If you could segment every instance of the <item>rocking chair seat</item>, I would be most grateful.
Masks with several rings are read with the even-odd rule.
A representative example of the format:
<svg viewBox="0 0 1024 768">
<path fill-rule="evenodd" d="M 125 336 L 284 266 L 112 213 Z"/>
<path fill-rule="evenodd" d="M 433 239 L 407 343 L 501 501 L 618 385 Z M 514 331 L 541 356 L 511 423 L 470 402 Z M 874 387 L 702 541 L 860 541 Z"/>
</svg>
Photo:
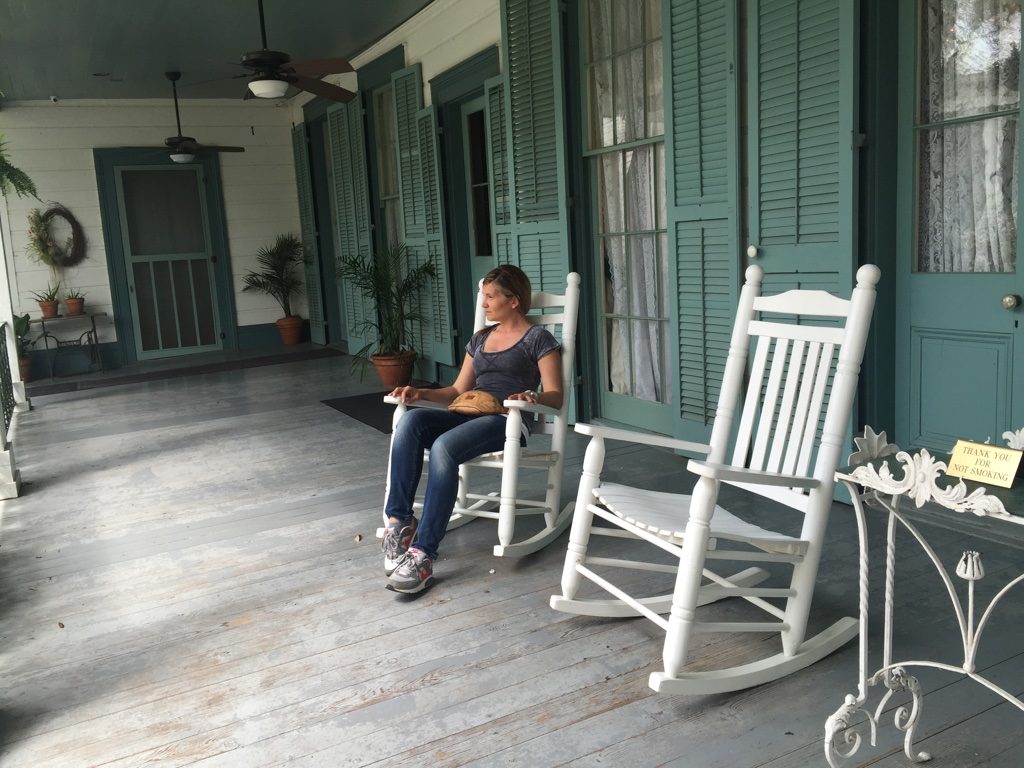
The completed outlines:
<svg viewBox="0 0 1024 768">
<path fill-rule="evenodd" d="M 691 498 L 687 495 L 643 489 L 612 483 L 604 483 L 594 489 L 594 496 L 605 508 L 620 518 L 673 544 L 682 545 Z M 767 530 L 739 518 L 716 504 L 711 522 L 710 537 L 745 543 L 767 551 L 801 554 L 806 550 L 807 542 L 794 537 Z"/>
</svg>

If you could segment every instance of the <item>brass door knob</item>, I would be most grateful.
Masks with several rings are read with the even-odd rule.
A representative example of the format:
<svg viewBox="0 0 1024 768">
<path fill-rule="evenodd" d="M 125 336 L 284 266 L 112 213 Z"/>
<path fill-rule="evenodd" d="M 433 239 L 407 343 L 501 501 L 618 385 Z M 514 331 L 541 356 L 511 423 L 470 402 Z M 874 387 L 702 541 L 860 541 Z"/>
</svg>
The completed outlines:
<svg viewBox="0 0 1024 768">
<path fill-rule="evenodd" d="M 1021 306 L 1022 300 L 1021 296 L 1014 294 L 1005 294 L 1001 300 L 1001 304 L 1004 309 L 1011 310 L 1015 309 Z"/>
</svg>

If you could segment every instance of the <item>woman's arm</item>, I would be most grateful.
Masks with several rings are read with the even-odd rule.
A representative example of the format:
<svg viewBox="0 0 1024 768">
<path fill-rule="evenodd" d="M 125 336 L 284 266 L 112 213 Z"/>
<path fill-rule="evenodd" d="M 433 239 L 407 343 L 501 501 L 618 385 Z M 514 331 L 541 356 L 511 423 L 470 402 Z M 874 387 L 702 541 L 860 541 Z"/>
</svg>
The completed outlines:
<svg viewBox="0 0 1024 768">
<path fill-rule="evenodd" d="M 560 410 L 563 401 L 561 351 L 556 349 L 543 357 L 538 362 L 538 367 L 540 372 L 542 391 L 536 394 L 528 392 L 519 393 L 510 395 L 507 399 L 516 400 L 523 400 L 542 404 Z"/>
<path fill-rule="evenodd" d="M 467 353 L 458 377 L 452 386 L 440 388 L 418 388 L 410 386 L 399 387 L 391 392 L 390 396 L 398 398 L 402 403 L 411 403 L 421 399 L 445 404 L 451 403 L 459 394 L 471 390 L 475 382 L 475 375 L 472 365 L 472 357 Z"/>
</svg>

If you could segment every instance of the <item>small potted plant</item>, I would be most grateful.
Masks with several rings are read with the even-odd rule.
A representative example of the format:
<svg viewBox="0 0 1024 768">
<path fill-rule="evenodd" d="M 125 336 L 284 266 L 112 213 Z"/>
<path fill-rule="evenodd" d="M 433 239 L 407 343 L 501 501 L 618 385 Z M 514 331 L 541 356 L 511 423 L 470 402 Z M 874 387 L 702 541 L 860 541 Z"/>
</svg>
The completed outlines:
<svg viewBox="0 0 1024 768">
<path fill-rule="evenodd" d="M 38 303 L 42 318 L 47 319 L 57 318 L 61 283 L 59 280 L 55 282 L 50 282 L 45 290 L 37 291 L 31 294 Z"/>
<path fill-rule="evenodd" d="M 284 317 L 277 320 L 276 324 L 284 344 L 289 345 L 299 343 L 303 319 L 292 313 L 290 302 L 304 284 L 300 271 L 304 262 L 303 253 L 304 249 L 301 240 L 293 234 L 278 235 L 273 246 L 261 248 L 256 255 L 259 271 L 251 270 L 243 277 L 243 291 L 256 291 L 268 294 L 276 300 L 284 313 Z"/>
<path fill-rule="evenodd" d="M 77 289 L 68 287 L 65 291 L 63 300 L 65 307 L 67 316 L 78 316 L 84 314 L 84 305 L 85 297 L 84 293 Z"/>
<path fill-rule="evenodd" d="M 21 315 L 15 315 L 13 319 L 13 330 L 16 338 L 20 378 L 22 382 L 30 381 L 31 365 L 31 359 L 28 354 L 32 343 L 29 338 L 31 320 L 29 313 Z"/>
<path fill-rule="evenodd" d="M 364 322 L 362 330 L 371 330 L 377 339 L 355 353 L 354 364 L 363 366 L 372 361 L 383 386 L 392 388 L 408 384 L 411 379 L 416 353 L 409 340 L 410 322 L 422 319 L 415 307 L 419 292 L 436 276 L 435 265 L 430 262 L 406 269 L 408 248 L 404 243 L 397 243 L 390 246 L 380 253 L 364 258 L 357 256 L 346 256 L 339 259 L 337 266 L 337 277 L 349 281 L 365 297 L 373 301 L 376 308 L 376 318 Z"/>
</svg>

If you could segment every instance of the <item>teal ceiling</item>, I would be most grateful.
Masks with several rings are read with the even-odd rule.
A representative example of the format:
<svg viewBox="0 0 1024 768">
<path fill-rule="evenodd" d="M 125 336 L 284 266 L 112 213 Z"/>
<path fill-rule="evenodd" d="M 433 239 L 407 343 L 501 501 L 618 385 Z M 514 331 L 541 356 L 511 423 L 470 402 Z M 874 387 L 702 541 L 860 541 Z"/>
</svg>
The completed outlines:
<svg viewBox="0 0 1024 768">
<path fill-rule="evenodd" d="M 164 71 L 180 70 L 179 94 L 184 98 L 242 98 L 246 80 L 231 78 L 245 71 L 236 64 L 243 53 L 261 48 L 257 0 L 0 0 L 0 90 L 8 100 L 49 99 L 115 99 L 168 97 L 169 87 Z M 335 56 L 352 57 L 428 5 L 429 0 L 264 0 L 268 48 L 289 53 L 294 59 Z"/>
</svg>

